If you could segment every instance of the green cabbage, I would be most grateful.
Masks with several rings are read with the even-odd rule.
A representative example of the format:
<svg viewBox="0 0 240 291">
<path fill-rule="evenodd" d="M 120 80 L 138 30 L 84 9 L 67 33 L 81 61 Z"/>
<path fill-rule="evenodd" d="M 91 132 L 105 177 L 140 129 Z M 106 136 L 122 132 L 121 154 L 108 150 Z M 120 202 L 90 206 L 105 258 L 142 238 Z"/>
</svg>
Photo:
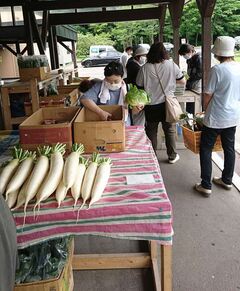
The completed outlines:
<svg viewBox="0 0 240 291">
<path fill-rule="evenodd" d="M 145 105 L 150 103 L 150 98 L 146 92 L 142 89 L 138 89 L 137 86 L 130 84 L 129 86 L 130 88 L 125 97 L 125 100 L 127 104 L 128 104 L 130 108 L 134 106 Z"/>
</svg>

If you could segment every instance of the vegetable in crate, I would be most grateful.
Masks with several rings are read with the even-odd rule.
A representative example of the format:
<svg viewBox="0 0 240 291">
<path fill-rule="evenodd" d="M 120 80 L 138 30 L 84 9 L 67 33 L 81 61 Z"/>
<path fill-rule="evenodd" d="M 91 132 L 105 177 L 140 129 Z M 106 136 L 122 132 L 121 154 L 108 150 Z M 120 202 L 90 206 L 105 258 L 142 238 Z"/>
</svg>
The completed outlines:
<svg viewBox="0 0 240 291">
<path fill-rule="evenodd" d="M 49 65 L 47 57 L 45 55 L 31 56 L 23 56 L 19 55 L 17 59 L 19 68 L 33 68 L 44 67 L 48 67 Z"/>
<path fill-rule="evenodd" d="M 204 112 L 197 113 L 194 115 L 190 113 L 186 112 L 180 115 L 180 120 L 181 124 L 182 124 L 188 128 L 193 131 L 201 131 L 203 126 Z"/>
<path fill-rule="evenodd" d="M 125 97 L 125 101 L 129 106 L 131 108 L 135 106 L 138 106 L 145 105 L 149 104 L 151 100 L 150 99 L 149 95 L 144 90 L 140 89 L 137 88 L 137 86 L 130 84 L 130 88 Z"/>
</svg>

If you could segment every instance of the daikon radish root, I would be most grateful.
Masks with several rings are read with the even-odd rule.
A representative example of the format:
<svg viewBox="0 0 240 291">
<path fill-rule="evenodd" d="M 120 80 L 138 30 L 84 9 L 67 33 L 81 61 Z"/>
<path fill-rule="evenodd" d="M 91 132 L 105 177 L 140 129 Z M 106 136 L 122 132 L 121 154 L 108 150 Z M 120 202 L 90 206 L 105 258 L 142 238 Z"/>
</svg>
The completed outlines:
<svg viewBox="0 0 240 291">
<path fill-rule="evenodd" d="M 8 206 L 10 209 L 13 208 L 14 205 L 16 204 L 18 196 L 19 190 L 16 190 L 16 191 L 9 193 L 8 198 L 6 201 Z"/>
<path fill-rule="evenodd" d="M 93 203 L 97 201 L 101 198 L 105 188 L 108 182 L 109 176 L 110 178 L 111 164 L 111 159 L 109 158 L 102 158 L 98 167 L 96 175 L 92 189 L 91 194 L 91 199 L 89 204 L 89 208 Z"/>
<path fill-rule="evenodd" d="M 65 198 L 68 190 L 66 186 L 64 185 L 63 180 L 61 180 L 56 190 L 55 196 L 58 203 L 58 208 L 60 207 L 61 203 Z"/>
<path fill-rule="evenodd" d="M 24 183 L 29 176 L 33 167 L 35 158 L 36 156 L 36 152 L 28 152 L 28 157 L 21 162 L 14 175 L 7 186 L 6 191 L 6 199 L 7 201 L 8 194 L 11 192 L 18 190 Z"/>
<path fill-rule="evenodd" d="M 75 207 L 79 198 L 81 194 L 81 189 L 84 176 L 88 162 L 88 160 L 80 156 L 79 161 L 78 167 L 76 172 L 77 172 L 75 179 L 75 181 L 71 188 L 71 192 L 72 196 L 74 199 L 74 207 Z"/>
<path fill-rule="evenodd" d="M 74 143 L 72 147 L 72 152 L 70 153 L 65 161 L 63 173 L 63 183 L 67 190 L 72 187 L 75 181 L 77 170 L 79 164 L 79 160 L 80 154 L 82 154 L 84 151 L 84 146 L 81 144 Z"/>
<path fill-rule="evenodd" d="M 7 164 L 3 169 L 1 172 L 0 177 L 0 194 L 1 196 L 4 192 L 10 180 L 13 176 L 20 162 L 24 160 L 27 156 L 28 155 L 28 151 L 24 151 L 15 147 L 13 149 L 13 154 L 12 152 L 13 159 L 7 163 Z"/>
<path fill-rule="evenodd" d="M 96 173 L 97 172 L 99 155 L 98 153 L 93 153 L 92 156 L 92 160 L 86 170 L 83 181 L 81 192 L 81 196 L 83 200 L 83 202 L 80 209 L 84 206 L 86 202 L 91 196 L 91 192 L 93 185 Z"/>
<path fill-rule="evenodd" d="M 20 190 L 18 195 L 17 200 L 16 206 L 12 209 L 10 210 L 15 210 L 22 206 L 23 204 L 24 206 L 26 195 L 26 187 L 29 181 L 30 177 L 28 177 L 26 181 L 24 183 Z M 25 217 L 26 213 L 24 216 L 24 220 L 25 222 Z"/>
<path fill-rule="evenodd" d="M 49 146 L 43 146 L 42 148 L 40 147 L 37 148 L 38 153 L 39 157 L 35 165 L 31 174 L 27 185 L 26 186 L 26 193 L 24 208 L 24 214 L 26 211 L 27 206 L 29 202 L 29 201 L 33 199 L 37 193 L 44 179 L 48 172 L 49 168 L 49 156 L 51 151 L 51 147 Z"/>
<path fill-rule="evenodd" d="M 63 155 L 65 152 L 65 144 L 61 144 L 57 143 L 52 149 L 50 159 L 50 169 L 48 174 L 40 188 L 36 196 L 37 198 L 36 202 L 34 206 L 34 212 L 37 205 L 39 211 L 40 207 L 40 203 L 48 198 L 56 189 L 62 178 L 64 164 Z"/>
</svg>

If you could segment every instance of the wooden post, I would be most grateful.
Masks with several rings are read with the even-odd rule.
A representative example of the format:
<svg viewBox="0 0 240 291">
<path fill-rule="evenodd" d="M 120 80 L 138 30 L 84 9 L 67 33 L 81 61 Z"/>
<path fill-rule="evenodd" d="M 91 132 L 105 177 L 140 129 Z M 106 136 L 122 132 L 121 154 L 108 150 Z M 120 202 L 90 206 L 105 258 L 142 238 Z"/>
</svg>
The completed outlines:
<svg viewBox="0 0 240 291">
<path fill-rule="evenodd" d="M 34 55 L 33 37 L 32 33 L 31 24 L 30 16 L 29 12 L 30 10 L 27 3 L 24 3 L 26 4 L 22 6 L 23 12 L 24 21 L 25 33 L 26 40 L 27 46 L 28 55 Z"/>
<path fill-rule="evenodd" d="M 50 59 L 51 63 L 51 69 L 53 70 L 57 68 L 56 63 L 54 51 L 54 47 L 53 34 L 53 28 L 51 25 L 49 28 L 48 42 L 49 46 Z"/>
<path fill-rule="evenodd" d="M 203 93 L 207 85 L 210 70 L 211 66 L 211 21 L 212 14 L 216 3 L 216 0 L 196 0 L 201 16 L 202 20 L 202 61 L 203 59 L 202 66 L 203 75 L 202 80 L 202 91 Z M 204 104 L 204 100 L 202 100 L 202 104 Z"/>
<path fill-rule="evenodd" d="M 169 246 L 165 245 L 161 245 L 161 275 L 162 291 L 172 291 L 172 247 L 170 244 Z"/>
<path fill-rule="evenodd" d="M 39 108 L 39 101 L 38 88 L 38 84 L 37 79 L 32 79 L 30 82 L 30 88 L 32 103 L 32 108 L 33 112 L 37 111 Z"/>
<path fill-rule="evenodd" d="M 171 18 L 173 29 L 173 42 L 174 46 L 173 55 L 174 62 L 177 64 L 179 64 L 179 57 L 178 52 L 180 44 L 179 37 L 179 30 L 182 13 L 185 0 L 176 0 L 171 2 L 170 3 L 168 6 Z"/>
<path fill-rule="evenodd" d="M 42 30 L 41 37 L 44 48 L 45 50 L 46 48 L 47 39 L 48 25 L 48 21 L 49 11 L 47 10 L 43 10 L 43 15 L 42 26 Z"/>
<path fill-rule="evenodd" d="M 166 10 L 166 5 L 161 5 L 160 8 L 159 26 L 159 41 L 162 42 L 163 42 L 163 38 L 164 26 L 165 22 Z"/>
<path fill-rule="evenodd" d="M 3 113 L 4 127 L 7 131 L 8 130 L 12 129 L 11 120 L 10 100 L 8 89 L 9 88 L 3 87 L 1 89 L 2 109 Z"/>
<path fill-rule="evenodd" d="M 71 41 L 72 47 L 72 52 L 71 56 L 72 54 L 72 59 L 74 67 L 75 68 L 79 67 L 77 65 L 76 51 L 75 46 L 75 41 Z"/>
</svg>

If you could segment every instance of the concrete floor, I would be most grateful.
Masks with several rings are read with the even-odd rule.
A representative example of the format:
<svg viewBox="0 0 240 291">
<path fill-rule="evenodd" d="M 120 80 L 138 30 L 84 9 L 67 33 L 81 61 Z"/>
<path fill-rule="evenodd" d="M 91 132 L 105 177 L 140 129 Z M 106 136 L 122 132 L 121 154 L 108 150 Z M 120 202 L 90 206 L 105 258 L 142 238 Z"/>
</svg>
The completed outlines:
<svg viewBox="0 0 240 291">
<path fill-rule="evenodd" d="M 173 262 L 173 291 L 229 291 L 240 290 L 240 193 L 234 188 L 230 192 L 213 185 L 213 192 L 210 198 L 204 198 L 193 190 L 194 183 L 199 181 L 199 156 L 192 153 L 188 150 L 178 150 L 181 157 L 179 162 L 173 165 L 167 164 L 165 150 L 160 150 L 158 154 L 160 166 L 168 194 L 173 206 L 174 223 Z M 151 272 L 147 270 L 108 270 L 106 271 L 82 271 L 74 272 L 75 291 L 154 291 Z M 143 250 L 147 247 L 145 243 L 138 243 L 133 241 L 117 240 L 102 238 L 84 237 L 76 239 L 77 248 L 76 252 L 110 252 L 113 248 L 123 252 Z M 219 175 L 220 171 L 214 164 L 213 169 L 213 175 Z"/>
</svg>

